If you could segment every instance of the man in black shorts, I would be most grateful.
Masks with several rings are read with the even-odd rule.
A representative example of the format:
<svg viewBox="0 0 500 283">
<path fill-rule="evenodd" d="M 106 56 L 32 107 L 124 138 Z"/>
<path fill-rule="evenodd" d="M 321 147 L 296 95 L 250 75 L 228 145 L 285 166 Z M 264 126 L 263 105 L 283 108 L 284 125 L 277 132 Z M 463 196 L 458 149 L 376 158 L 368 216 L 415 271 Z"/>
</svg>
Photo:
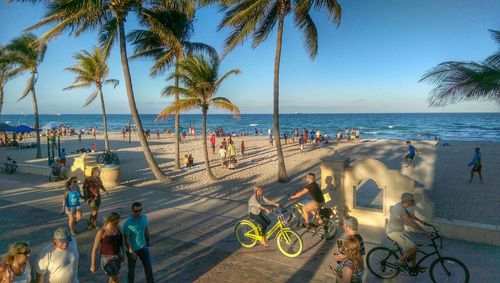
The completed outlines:
<svg viewBox="0 0 500 283">
<path fill-rule="evenodd" d="M 480 183 L 483 183 L 483 179 L 481 170 L 482 170 L 482 159 L 479 147 L 476 147 L 474 156 L 472 160 L 468 165 L 469 166 L 473 166 L 470 173 L 470 178 L 469 183 L 471 183 L 473 179 L 474 173 L 477 173 L 480 179 Z"/>
<path fill-rule="evenodd" d="M 306 178 L 307 186 L 299 192 L 291 196 L 292 199 L 296 199 L 299 198 L 305 194 L 310 193 L 312 200 L 306 202 L 302 208 L 302 215 L 305 222 L 304 227 L 309 228 L 310 226 L 308 213 L 311 212 L 315 217 L 316 213 L 316 209 L 320 208 L 324 205 L 325 201 L 323 194 L 317 183 L 315 181 L 315 174 L 311 173 L 308 173 Z M 321 218 L 318 222 L 318 224 L 322 224 Z"/>
</svg>

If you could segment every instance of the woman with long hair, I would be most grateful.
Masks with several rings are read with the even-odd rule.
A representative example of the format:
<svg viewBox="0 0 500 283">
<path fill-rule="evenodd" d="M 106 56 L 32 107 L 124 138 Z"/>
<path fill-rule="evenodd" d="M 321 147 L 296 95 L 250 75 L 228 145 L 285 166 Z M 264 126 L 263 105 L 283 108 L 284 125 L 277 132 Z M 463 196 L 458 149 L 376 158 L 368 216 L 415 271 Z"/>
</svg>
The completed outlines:
<svg viewBox="0 0 500 283">
<path fill-rule="evenodd" d="M 76 177 L 71 177 L 66 183 L 66 185 L 62 202 L 62 214 L 66 213 L 68 216 L 68 226 L 72 236 L 76 236 L 76 232 L 75 228 L 76 224 L 80 221 L 82 214 L 80 206 L 80 199 L 82 196 L 80 191 L 80 187 L 78 185 L 78 181 Z"/>
<path fill-rule="evenodd" d="M 27 242 L 17 242 L 10 245 L 9 249 L 6 253 L 1 256 L 0 271 L 0 283 L 31 283 L 32 273 L 31 265 L 29 261 L 30 248 L 30 244 Z"/>
<path fill-rule="evenodd" d="M 363 270 L 364 266 L 363 258 L 360 253 L 360 245 L 357 239 L 353 236 L 349 236 L 347 240 L 342 241 L 342 244 L 339 248 L 339 252 L 345 255 L 345 257 L 343 261 L 337 264 L 336 271 L 337 278 L 337 282 L 348 283 L 362 283 Z"/>
<path fill-rule="evenodd" d="M 88 204 L 91 210 L 87 227 L 89 230 L 97 228 L 97 223 L 98 213 L 101 203 L 101 197 L 100 190 L 104 191 L 108 196 L 109 194 L 104 187 L 100 175 L 101 171 L 99 167 L 96 166 L 91 169 L 91 176 L 87 177 L 84 181 L 83 185 L 84 197 Z"/>
<path fill-rule="evenodd" d="M 91 259 L 90 271 L 94 273 L 96 270 L 95 265 L 97 251 L 100 245 L 101 260 L 100 264 L 105 273 L 109 276 L 109 283 L 119 283 L 119 272 L 121 267 L 121 263 L 123 260 L 125 255 L 123 247 L 124 243 L 122 234 L 119 229 L 120 215 L 115 212 L 111 212 L 106 218 L 103 227 L 97 231 L 92 250 Z"/>
</svg>

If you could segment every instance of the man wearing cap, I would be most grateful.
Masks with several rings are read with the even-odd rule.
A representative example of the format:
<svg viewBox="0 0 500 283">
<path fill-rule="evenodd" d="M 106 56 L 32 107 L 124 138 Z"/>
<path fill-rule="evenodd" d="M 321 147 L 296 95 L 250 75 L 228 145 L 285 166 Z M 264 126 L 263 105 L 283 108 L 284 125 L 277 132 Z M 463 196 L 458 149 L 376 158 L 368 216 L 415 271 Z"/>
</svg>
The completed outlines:
<svg viewBox="0 0 500 283">
<path fill-rule="evenodd" d="M 53 237 L 53 242 L 44 247 L 40 253 L 35 263 L 36 275 L 36 282 L 63 283 L 78 283 L 79 255 L 76 242 L 65 228 L 59 228 L 55 230 Z"/>
<path fill-rule="evenodd" d="M 425 272 L 425 268 L 416 266 L 416 254 L 418 249 L 416 244 L 404 233 L 404 225 L 410 226 L 416 231 L 420 231 L 428 235 L 428 233 L 422 225 L 427 225 L 424 221 L 415 216 L 411 208 L 414 204 L 414 198 L 412 194 L 406 192 L 401 195 L 401 201 L 390 208 L 390 218 L 386 227 L 386 233 L 389 238 L 397 243 L 401 247 L 403 254 L 395 264 L 401 269 L 405 271 L 406 267 L 403 262 L 408 259 L 411 259 L 412 263 L 412 269 L 417 270 L 420 272 Z"/>
</svg>

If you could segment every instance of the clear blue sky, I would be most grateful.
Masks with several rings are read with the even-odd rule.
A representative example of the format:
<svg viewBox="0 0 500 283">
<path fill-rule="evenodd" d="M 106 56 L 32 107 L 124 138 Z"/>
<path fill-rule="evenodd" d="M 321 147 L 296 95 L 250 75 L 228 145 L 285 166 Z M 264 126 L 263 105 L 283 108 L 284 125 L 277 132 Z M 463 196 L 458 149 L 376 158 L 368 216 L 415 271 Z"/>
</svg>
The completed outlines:
<svg viewBox="0 0 500 283">
<path fill-rule="evenodd" d="M 428 108 L 426 101 L 432 86 L 417 82 L 424 72 L 441 62 L 451 60 L 459 61 L 482 60 L 499 49 L 486 29 L 500 29 L 500 0 L 426 0 L 422 1 L 378 0 L 367 1 L 357 0 L 341 1 L 343 11 L 341 24 L 337 29 L 322 12 L 313 14 L 319 33 L 319 52 L 315 60 L 311 61 L 304 49 L 301 35 L 293 25 L 293 18 L 286 18 L 284 34 L 280 84 L 281 112 L 288 113 L 415 112 L 500 112 L 499 106 L 492 103 L 463 103 L 443 108 Z M 36 86 L 40 113 L 100 113 L 98 102 L 86 108 L 80 107 L 92 90 L 61 91 L 73 82 L 74 77 L 63 69 L 73 65 L 72 53 L 84 49 L 90 49 L 96 42 L 96 32 L 89 32 L 77 38 L 64 36 L 49 43 L 47 54 L 39 70 L 39 80 Z M 219 95 L 227 97 L 239 106 L 243 113 L 272 113 L 273 69 L 276 36 L 274 32 L 265 43 L 255 49 L 251 48 L 250 41 L 234 50 L 222 63 L 222 72 L 236 67 L 242 71 L 242 75 L 231 77 L 221 89 Z M 131 61 L 131 70 L 139 111 L 143 113 L 158 113 L 172 99 L 159 97 L 160 90 L 166 85 L 165 76 L 152 79 L 148 76 L 151 62 L 146 60 Z M 0 1 L 0 44 L 6 44 L 15 37 L 20 35 L 25 28 L 39 21 L 45 13 L 42 5 L 8 4 Z M 214 6 L 197 11 L 194 41 L 201 41 L 209 44 L 221 51 L 228 30 L 217 32 L 216 28 L 222 16 Z M 104 89 L 108 113 L 129 113 L 118 49 L 115 48 L 109 62 L 111 71 L 110 78 L 120 79 L 121 85 L 115 89 L 109 88 Z M 6 87 L 6 96 L 3 114 L 33 113 L 31 98 L 16 102 L 24 87 L 27 78 L 27 74 L 10 81 Z M 136 28 L 131 17 L 126 27 L 129 31 Z M 35 31 L 39 36 L 43 30 Z"/>
</svg>

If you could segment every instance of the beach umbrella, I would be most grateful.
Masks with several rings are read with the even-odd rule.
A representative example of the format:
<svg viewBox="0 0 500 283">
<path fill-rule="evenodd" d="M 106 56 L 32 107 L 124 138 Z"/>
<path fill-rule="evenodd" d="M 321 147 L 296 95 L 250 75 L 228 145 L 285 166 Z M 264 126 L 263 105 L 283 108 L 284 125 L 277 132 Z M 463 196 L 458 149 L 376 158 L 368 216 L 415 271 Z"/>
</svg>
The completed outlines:
<svg viewBox="0 0 500 283">
<path fill-rule="evenodd" d="M 65 123 L 60 122 L 56 122 L 52 121 L 53 122 L 50 122 L 41 127 L 42 130 L 47 130 L 61 128 L 59 127 Z"/>
<path fill-rule="evenodd" d="M 26 125 L 21 124 L 21 125 L 14 127 L 13 127 L 8 131 L 11 131 L 17 133 L 27 133 L 36 131 L 37 130 Z"/>
<path fill-rule="evenodd" d="M 13 127 L 8 124 L 4 123 L 0 123 L 0 131 L 7 132 L 7 131 L 11 131 L 11 130 Z"/>
</svg>

